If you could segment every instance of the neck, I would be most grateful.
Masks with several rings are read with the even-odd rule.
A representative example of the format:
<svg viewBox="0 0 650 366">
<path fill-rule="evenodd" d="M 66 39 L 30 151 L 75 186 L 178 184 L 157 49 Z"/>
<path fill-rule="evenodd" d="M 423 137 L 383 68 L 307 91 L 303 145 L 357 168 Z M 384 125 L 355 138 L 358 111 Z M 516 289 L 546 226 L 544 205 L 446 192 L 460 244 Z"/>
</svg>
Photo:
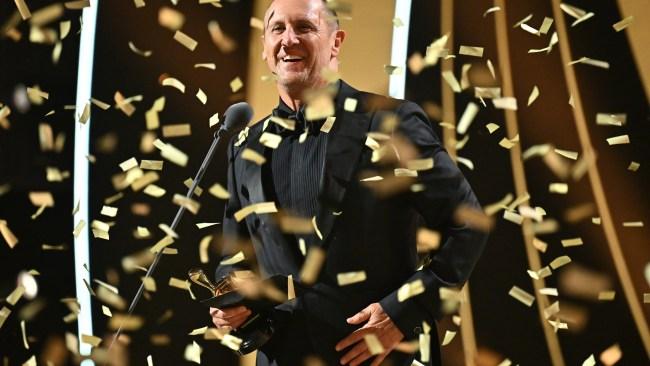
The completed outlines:
<svg viewBox="0 0 650 366">
<path fill-rule="evenodd" d="M 292 93 L 285 88 L 278 85 L 278 92 L 280 97 L 282 101 L 294 111 L 299 110 L 303 102 L 302 97 L 302 92 L 298 93 Z"/>
</svg>

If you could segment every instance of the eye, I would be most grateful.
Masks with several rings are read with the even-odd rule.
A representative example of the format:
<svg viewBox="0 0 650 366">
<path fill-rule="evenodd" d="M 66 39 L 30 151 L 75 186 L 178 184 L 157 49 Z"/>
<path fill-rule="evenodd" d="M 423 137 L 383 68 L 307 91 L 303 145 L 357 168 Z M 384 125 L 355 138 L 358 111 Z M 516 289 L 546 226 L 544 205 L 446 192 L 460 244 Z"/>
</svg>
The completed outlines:
<svg viewBox="0 0 650 366">
<path fill-rule="evenodd" d="M 271 31 L 275 33 L 279 33 L 283 31 L 284 31 L 284 27 L 285 26 L 277 24 L 279 25 L 274 25 L 271 29 Z"/>
</svg>

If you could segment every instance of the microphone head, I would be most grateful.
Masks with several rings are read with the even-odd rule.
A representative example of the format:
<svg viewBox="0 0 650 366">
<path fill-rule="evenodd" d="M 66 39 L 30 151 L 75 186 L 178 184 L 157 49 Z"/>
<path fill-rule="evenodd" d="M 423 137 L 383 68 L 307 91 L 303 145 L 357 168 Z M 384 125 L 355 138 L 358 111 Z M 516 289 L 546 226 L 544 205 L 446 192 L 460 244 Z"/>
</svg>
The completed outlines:
<svg viewBox="0 0 650 366">
<path fill-rule="evenodd" d="M 224 121 L 220 129 L 224 131 L 230 131 L 235 130 L 241 128 L 247 124 L 251 119 L 253 115 L 253 110 L 249 104 L 245 102 L 239 102 L 228 107 L 224 114 Z"/>
</svg>

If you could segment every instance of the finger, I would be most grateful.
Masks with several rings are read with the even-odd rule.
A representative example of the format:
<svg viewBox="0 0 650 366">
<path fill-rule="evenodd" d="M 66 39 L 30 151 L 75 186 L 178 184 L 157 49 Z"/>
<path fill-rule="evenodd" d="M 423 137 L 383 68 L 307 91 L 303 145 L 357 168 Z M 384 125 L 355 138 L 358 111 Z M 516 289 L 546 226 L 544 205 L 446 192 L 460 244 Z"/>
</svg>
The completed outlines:
<svg viewBox="0 0 650 366">
<path fill-rule="evenodd" d="M 359 324 L 363 322 L 368 320 L 370 317 L 371 313 L 368 307 L 367 307 L 356 314 L 351 317 L 348 318 L 347 321 L 350 324 Z"/>
<path fill-rule="evenodd" d="M 367 346 L 365 342 L 359 342 L 340 359 L 340 363 L 343 365 L 347 364 L 365 352 L 368 351 Z"/>
<path fill-rule="evenodd" d="M 359 365 L 371 357 L 371 353 L 366 349 L 365 351 L 360 354 L 350 362 L 350 366 L 357 366 Z"/>
<path fill-rule="evenodd" d="M 345 338 L 340 341 L 339 342 L 335 347 L 336 351 L 339 351 L 346 348 L 362 339 L 364 335 L 369 333 L 371 331 L 367 328 L 361 328 L 353 332 Z"/>
<path fill-rule="evenodd" d="M 227 313 L 223 314 L 222 318 L 225 319 L 231 319 L 242 316 L 247 316 L 251 314 L 251 311 L 249 310 L 245 310 L 244 312 L 234 313 Z"/>
<path fill-rule="evenodd" d="M 389 351 L 388 351 L 381 354 L 377 355 L 373 361 L 370 366 L 379 366 L 388 355 L 391 352 Z"/>
<path fill-rule="evenodd" d="M 231 318 L 225 319 L 221 317 L 217 317 L 213 318 L 213 323 L 219 327 L 229 326 L 235 328 L 236 328 L 240 325 L 247 319 L 250 314 L 245 313 L 238 316 Z"/>
</svg>

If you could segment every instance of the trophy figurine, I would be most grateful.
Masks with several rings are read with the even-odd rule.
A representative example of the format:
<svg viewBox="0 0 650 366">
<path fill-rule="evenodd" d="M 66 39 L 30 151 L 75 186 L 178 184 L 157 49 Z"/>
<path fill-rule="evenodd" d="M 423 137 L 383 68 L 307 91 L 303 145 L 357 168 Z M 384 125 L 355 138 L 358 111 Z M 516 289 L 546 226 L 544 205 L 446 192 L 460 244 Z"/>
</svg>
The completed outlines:
<svg viewBox="0 0 650 366">
<path fill-rule="evenodd" d="M 245 355 L 261 347 L 270 339 L 274 332 L 274 326 L 271 314 L 273 307 L 285 301 L 287 298 L 278 297 L 278 288 L 270 293 L 276 296 L 268 297 L 269 291 L 265 291 L 269 286 L 274 287 L 274 283 L 282 281 L 285 276 L 277 276 L 261 281 L 250 271 L 237 271 L 223 277 L 215 284 L 209 280 L 203 270 L 194 268 L 188 271 L 188 277 L 194 283 L 210 291 L 212 297 L 199 301 L 205 305 L 217 308 L 224 308 L 243 305 L 250 309 L 252 313 L 245 323 L 235 330 L 231 331 L 232 335 L 242 340 L 239 348 L 236 352 L 240 355 Z"/>
</svg>

